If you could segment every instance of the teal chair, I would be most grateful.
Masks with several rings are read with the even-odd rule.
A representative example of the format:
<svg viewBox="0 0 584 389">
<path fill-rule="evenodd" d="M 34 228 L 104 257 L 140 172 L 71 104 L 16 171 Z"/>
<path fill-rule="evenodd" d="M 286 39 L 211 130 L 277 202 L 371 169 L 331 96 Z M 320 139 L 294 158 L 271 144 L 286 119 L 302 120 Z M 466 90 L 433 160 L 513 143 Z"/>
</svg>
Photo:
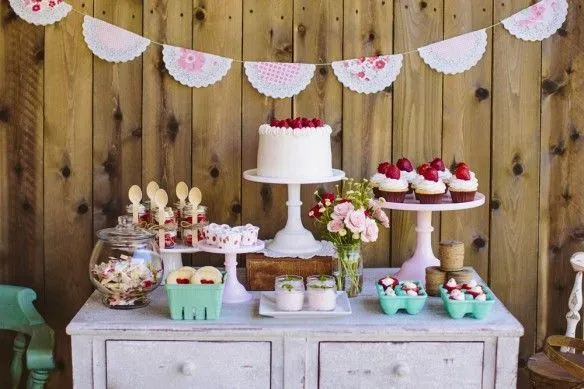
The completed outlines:
<svg viewBox="0 0 584 389">
<path fill-rule="evenodd" d="M 29 371 L 27 389 L 42 389 L 49 378 L 49 373 L 55 366 L 53 355 L 54 343 L 54 331 L 47 325 L 42 317 L 35 308 L 32 302 L 36 300 L 36 294 L 32 289 L 16 286 L 0 285 L 0 329 L 9 330 L 17 332 L 14 341 L 14 354 L 11 364 L 12 388 L 15 389 L 19 387 L 22 374 L 23 360 L 26 360 L 26 367 Z"/>
</svg>

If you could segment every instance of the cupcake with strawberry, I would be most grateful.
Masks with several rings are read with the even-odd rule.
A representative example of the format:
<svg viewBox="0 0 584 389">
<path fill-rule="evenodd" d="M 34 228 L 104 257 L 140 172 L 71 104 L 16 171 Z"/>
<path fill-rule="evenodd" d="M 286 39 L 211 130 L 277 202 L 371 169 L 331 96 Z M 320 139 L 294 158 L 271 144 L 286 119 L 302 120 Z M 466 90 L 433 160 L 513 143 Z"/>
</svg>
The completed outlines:
<svg viewBox="0 0 584 389">
<path fill-rule="evenodd" d="M 379 195 L 389 202 L 404 203 L 405 197 L 409 190 L 409 185 L 407 181 L 401 177 L 401 173 L 398 167 L 392 164 L 390 164 L 386 171 L 386 179 L 379 184 L 378 191 Z"/>
<path fill-rule="evenodd" d="M 446 168 L 444 163 L 442 159 L 441 159 L 437 157 L 430 162 L 429 161 L 429 165 L 433 168 L 437 170 L 440 181 L 441 180 L 447 185 L 448 185 L 450 180 L 453 176 L 449 169 Z"/>
<path fill-rule="evenodd" d="M 404 157 L 402 157 L 397 161 L 396 165 L 399 169 L 401 173 L 401 178 L 405 179 L 408 183 L 410 187 L 409 188 L 409 194 L 413 191 L 411 184 L 416 178 L 418 174 L 414 169 L 412 164 L 410 160 Z"/>
<path fill-rule="evenodd" d="M 379 192 L 379 186 L 381 182 L 386 180 L 386 173 L 388 169 L 391 164 L 390 162 L 383 162 L 378 165 L 377 172 L 370 177 L 370 181 L 372 186 L 375 197 L 381 197 L 381 194 Z"/>
<path fill-rule="evenodd" d="M 440 180 L 438 172 L 436 169 L 430 166 L 426 166 L 421 169 L 417 169 L 421 176 L 414 182 L 416 198 L 423 204 L 440 204 L 446 191 L 446 186 L 442 180 Z"/>
<path fill-rule="evenodd" d="M 469 202 L 474 200 L 478 187 L 478 181 L 475 175 L 470 170 L 467 164 L 463 162 L 461 162 L 456 165 L 455 175 L 449 180 L 449 189 L 453 203 Z"/>
</svg>

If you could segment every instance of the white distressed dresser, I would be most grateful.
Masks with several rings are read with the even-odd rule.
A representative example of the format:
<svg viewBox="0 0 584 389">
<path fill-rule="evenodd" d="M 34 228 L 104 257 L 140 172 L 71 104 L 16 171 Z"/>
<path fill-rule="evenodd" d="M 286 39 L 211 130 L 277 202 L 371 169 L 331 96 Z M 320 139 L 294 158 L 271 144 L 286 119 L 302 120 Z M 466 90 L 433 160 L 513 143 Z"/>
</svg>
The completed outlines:
<svg viewBox="0 0 584 389">
<path fill-rule="evenodd" d="M 265 389 L 294 388 L 324 389 L 427 388 L 454 387 L 461 389 L 495 388 L 500 389 L 515 388 L 519 339 L 523 334 L 523 327 L 498 300 L 489 316 L 481 321 L 470 318 L 455 321 L 447 316 L 439 298 L 429 298 L 423 311 L 414 317 L 404 313 L 388 316 L 381 313 L 374 288 L 375 280 L 397 269 L 366 269 L 363 295 L 351 300 L 352 315 L 333 319 L 298 320 L 267 318 L 258 315 L 259 293 L 248 304 L 224 305 L 220 319 L 214 322 L 170 321 L 164 289 L 160 288 L 153 293 L 151 306 L 129 311 L 114 311 L 103 306 L 96 291 L 66 328 L 72 339 L 74 389 L 96 389 L 227 388 Z"/>
</svg>

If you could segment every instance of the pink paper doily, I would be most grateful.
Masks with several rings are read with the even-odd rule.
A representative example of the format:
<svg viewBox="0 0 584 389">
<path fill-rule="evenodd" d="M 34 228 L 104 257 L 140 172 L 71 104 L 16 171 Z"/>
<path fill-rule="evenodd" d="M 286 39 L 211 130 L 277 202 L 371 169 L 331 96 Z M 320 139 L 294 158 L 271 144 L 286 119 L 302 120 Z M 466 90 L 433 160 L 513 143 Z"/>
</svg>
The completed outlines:
<svg viewBox="0 0 584 389">
<path fill-rule="evenodd" d="M 246 75 L 253 87 L 263 94 L 275 98 L 287 98 L 296 95 L 306 88 L 313 76 L 316 68 L 315 64 L 289 63 L 265 62 L 245 62 L 244 65 Z"/>
<path fill-rule="evenodd" d="M 397 55 L 389 55 L 369 57 L 365 57 L 340 61 L 336 61 L 331 64 L 336 77 L 344 86 L 356 92 L 368 94 L 378 92 L 384 89 L 392 84 L 400 73 L 403 61 L 403 56 L 399 54 Z"/>
<path fill-rule="evenodd" d="M 11 7 L 18 16 L 28 22 L 37 25 L 49 25 L 61 20 L 71 11 L 72 7 L 62 0 L 9 0 Z"/>
<path fill-rule="evenodd" d="M 487 44 L 487 32 L 483 29 L 441 41 L 418 49 L 419 54 L 426 64 L 436 71 L 447 74 L 455 74 L 463 72 L 471 68 L 477 64 L 485 53 Z"/>
<path fill-rule="evenodd" d="M 89 48 L 95 55 L 104 60 L 111 62 L 126 62 L 132 60 L 143 53 L 150 43 L 150 40 L 129 31 L 95 18 L 85 15 L 83 25 L 83 32 L 84 38 Z"/>
<path fill-rule="evenodd" d="M 568 10 L 568 4 L 566 0 L 543 0 L 503 20 L 502 24 L 511 34 L 520 39 L 528 41 L 540 41 L 549 37 L 555 33 L 562 25 L 566 18 Z"/>
<path fill-rule="evenodd" d="M 172 77 L 183 85 L 191 87 L 206 87 L 219 81 L 226 75 L 232 64 L 232 59 L 222 57 L 206 53 L 196 51 L 184 48 L 167 45 L 163 45 L 163 60 L 167 69 Z"/>
</svg>

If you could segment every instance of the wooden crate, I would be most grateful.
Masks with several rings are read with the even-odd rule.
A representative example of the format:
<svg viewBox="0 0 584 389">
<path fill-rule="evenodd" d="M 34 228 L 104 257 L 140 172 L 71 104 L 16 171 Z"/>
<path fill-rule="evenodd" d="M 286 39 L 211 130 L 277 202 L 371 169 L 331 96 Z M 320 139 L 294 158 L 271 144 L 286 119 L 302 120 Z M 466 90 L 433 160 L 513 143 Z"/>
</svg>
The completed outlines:
<svg viewBox="0 0 584 389">
<path fill-rule="evenodd" d="M 285 274 L 298 275 L 305 277 L 315 274 L 332 274 L 332 257 L 322 256 L 317 256 L 310 259 L 288 258 L 274 258 L 266 257 L 262 254 L 254 253 L 246 255 L 247 280 L 248 290 L 254 290 L 265 291 L 274 289 L 274 280 L 276 276 Z"/>
</svg>

